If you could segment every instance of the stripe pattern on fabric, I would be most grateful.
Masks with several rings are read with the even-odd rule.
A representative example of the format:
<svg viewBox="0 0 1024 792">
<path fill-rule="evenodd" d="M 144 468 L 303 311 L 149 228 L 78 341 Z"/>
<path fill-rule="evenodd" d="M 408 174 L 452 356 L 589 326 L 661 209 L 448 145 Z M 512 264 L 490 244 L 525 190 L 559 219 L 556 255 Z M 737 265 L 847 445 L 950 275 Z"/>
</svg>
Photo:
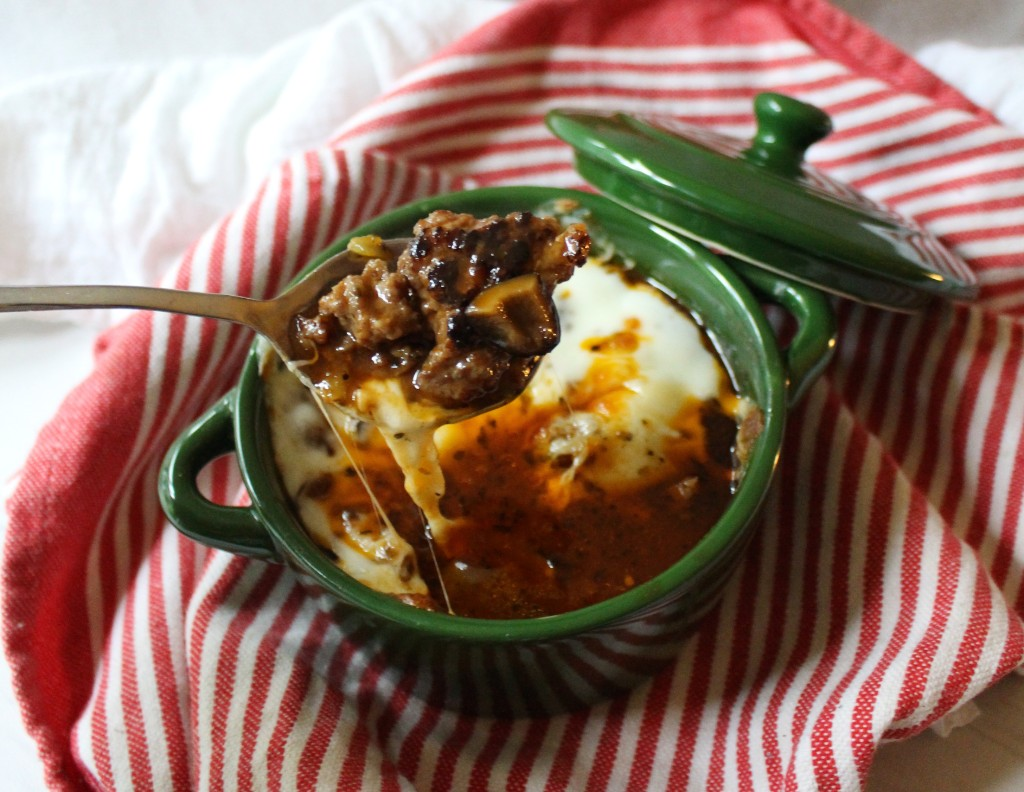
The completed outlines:
<svg viewBox="0 0 1024 792">
<path fill-rule="evenodd" d="M 840 343 L 834 365 L 792 415 L 783 462 L 756 540 L 723 599 L 670 668 L 623 699 L 558 718 L 511 721 L 476 719 L 428 706 L 411 680 L 386 665 L 376 636 L 332 615 L 290 572 L 202 548 L 166 526 L 153 496 L 161 450 L 233 382 L 249 340 L 238 328 L 184 317 L 138 316 L 107 335 L 94 374 L 43 435 L 10 505 L 12 535 L 26 526 L 53 525 L 53 537 L 34 546 L 13 539 L 6 552 L 5 632 L 19 684 L 55 786 L 118 789 L 324 788 L 409 789 L 856 789 L 862 784 L 879 741 L 915 734 L 1024 660 L 1021 505 L 1024 500 L 1024 396 L 1013 385 L 1024 377 L 1024 142 L 972 111 L 905 91 L 821 53 L 777 16 L 756 4 L 716 3 L 721 19 L 684 4 L 646 3 L 604 40 L 587 43 L 553 3 L 528 3 L 414 73 L 349 124 L 329 146 L 293 158 L 272 175 L 253 199 L 201 238 L 167 280 L 178 287 L 262 296 L 276 293 L 308 258 L 345 230 L 410 199 L 465 186 L 534 183 L 581 188 L 568 151 L 542 125 L 546 110 L 567 105 L 660 114 L 746 137 L 753 132 L 750 98 L 765 88 L 789 93 L 827 109 L 838 131 L 811 151 L 813 164 L 919 220 L 969 260 L 982 282 L 977 306 L 939 307 L 909 318 L 849 304 L 840 305 Z M 204 486 L 223 503 L 245 496 L 229 463 L 208 470 Z M 45 672 L 60 695 L 44 700 L 28 691 Z M 684 6 L 652 41 L 636 32 Z M 70 566 L 52 571 L 39 562 L 59 549 Z M 537 45 L 538 18 L 558 41 Z M 718 41 L 727 22 L 737 42 Z"/>
</svg>

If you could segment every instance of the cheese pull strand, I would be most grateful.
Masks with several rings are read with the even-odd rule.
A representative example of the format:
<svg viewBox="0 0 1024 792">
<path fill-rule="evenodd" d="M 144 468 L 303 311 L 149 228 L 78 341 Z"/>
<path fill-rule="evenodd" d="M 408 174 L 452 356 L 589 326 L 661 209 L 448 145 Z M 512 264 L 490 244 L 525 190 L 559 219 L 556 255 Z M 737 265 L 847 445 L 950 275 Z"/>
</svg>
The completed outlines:
<svg viewBox="0 0 1024 792">
<path fill-rule="evenodd" d="M 405 490 L 424 516 L 429 537 L 443 549 L 454 522 L 443 515 L 441 508 L 441 502 L 444 496 L 446 487 L 444 475 L 440 463 L 437 447 L 433 439 L 434 427 L 395 433 L 386 431 L 382 432 L 387 445 L 404 475 Z"/>
<path fill-rule="evenodd" d="M 436 552 L 435 541 L 438 527 L 444 535 L 450 522 L 441 514 L 440 501 L 444 494 L 445 482 L 431 428 L 409 433 L 382 432 L 385 441 L 403 473 L 405 488 L 421 512 L 424 522 L 424 532 L 442 596 L 448 613 L 454 614 Z M 378 518 L 392 533 L 398 534 L 358 461 L 345 442 L 347 431 L 343 428 L 349 416 L 321 398 L 316 391 L 311 390 L 313 398 L 351 462 L 372 504 Z M 337 417 L 339 422 L 332 420 L 332 414 Z"/>
</svg>

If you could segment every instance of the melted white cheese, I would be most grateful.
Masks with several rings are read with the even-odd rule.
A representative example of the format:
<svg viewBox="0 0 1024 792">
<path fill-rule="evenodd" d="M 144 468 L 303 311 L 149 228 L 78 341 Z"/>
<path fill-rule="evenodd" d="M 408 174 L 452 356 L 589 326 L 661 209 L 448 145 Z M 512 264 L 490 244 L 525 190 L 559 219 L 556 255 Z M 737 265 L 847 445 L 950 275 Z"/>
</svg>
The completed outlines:
<svg viewBox="0 0 1024 792">
<path fill-rule="evenodd" d="M 701 332 L 690 316 L 682 311 L 665 296 L 646 283 L 628 283 L 617 268 L 592 262 L 583 266 L 570 281 L 559 286 L 554 295 L 561 327 L 561 342 L 547 357 L 530 387 L 537 401 L 558 401 L 564 386 L 583 380 L 595 360 L 586 342 L 591 339 L 610 336 L 623 330 L 629 318 L 639 320 L 642 342 L 633 356 L 644 377 L 630 385 L 640 399 L 634 406 L 645 408 L 652 420 L 678 408 L 678 404 L 665 403 L 661 397 L 691 395 L 702 400 L 718 396 L 723 369 L 715 356 L 705 348 Z"/>
<path fill-rule="evenodd" d="M 617 268 L 590 261 L 554 293 L 561 326 L 561 341 L 545 359 L 527 390 L 530 398 L 538 405 L 555 404 L 581 385 L 600 377 L 602 366 L 611 373 L 607 398 L 590 410 L 576 408 L 568 415 L 554 420 L 542 434 L 542 453 L 551 458 L 568 454 L 574 459 L 564 475 L 567 480 L 577 475 L 586 463 L 586 477 L 608 489 L 630 489 L 660 475 L 666 464 L 665 443 L 677 433 L 670 425 L 684 403 L 690 400 L 704 401 L 720 396 L 726 375 L 720 361 L 706 346 L 701 331 L 691 317 L 648 283 L 627 282 Z M 628 332 L 636 342 L 635 350 L 593 349 L 595 341 Z M 435 436 L 441 449 L 453 430 L 442 427 Z M 621 369 L 635 368 L 635 374 L 620 382 L 614 374 Z"/>
</svg>

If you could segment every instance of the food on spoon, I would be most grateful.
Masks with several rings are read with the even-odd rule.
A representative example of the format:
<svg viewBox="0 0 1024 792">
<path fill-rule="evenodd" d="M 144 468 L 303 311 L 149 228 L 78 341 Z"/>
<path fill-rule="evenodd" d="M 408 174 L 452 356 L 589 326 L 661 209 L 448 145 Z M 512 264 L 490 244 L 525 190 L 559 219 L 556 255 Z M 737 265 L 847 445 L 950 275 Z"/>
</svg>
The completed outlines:
<svg viewBox="0 0 1024 792">
<path fill-rule="evenodd" d="M 310 533 L 348 573 L 368 585 L 419 606 L 488 618 L 532 617 L 571 610 L 614 596 L 657 575 L 693 547 L 724 511 L 742 474 L 743 460 L 760 431 L 761 411 L 738 395 L 708 336 L 680 304 L 616 264 L 594 258 L 552 293 L 562 336 L 522 395 L 502 408 L 428 432 L 444 489 L 437 506 L 447 521 L 434 564 L 418 505 L 406 492 L 408 479 L 389 452 L 389 433 L 355 421 L 342 422 L 336 438 L 283 367 L 266 366 L 268 408 L 275 454 L 287 489 Z M 477 323 L 471 331 L 477 338 L 501 337 L 504 345 L 522 350 L 532 328 L 525 318 L 499 329 L 501 313 L 526 318 L 534 310 L 536 282 L 516 281 L 520 272 L 460 316 Z M 546 313 L 529 320 L 543 325 Z"/>
<path fill-rule="evenodd" d="M 555 286 L 564 281 L 585 261 L 590 242 L 585 227 L 577 223 L 563 229 L 557 220 L 522 212 L 479 220 L 470 215 L 437 210 L 415 225 L 413 240 L 395 263 L 379 257 L 372 238 L 358 238 L 350 249 L 370 255 L 363 272 L 346 277 L 320 299 L 317 313 L 296 317 L 296 337 L 315 348 L 316 358 L 304 371 L 326 400 L 376 418 L 376 422 L 394 429 L 414 428 L 425 423 L 446 424 L 449 412 L 459 415 L 504 402 L 521 392 L 538 359 L 556 345 L 560 329 L 551 296 Z"/>
</svg>

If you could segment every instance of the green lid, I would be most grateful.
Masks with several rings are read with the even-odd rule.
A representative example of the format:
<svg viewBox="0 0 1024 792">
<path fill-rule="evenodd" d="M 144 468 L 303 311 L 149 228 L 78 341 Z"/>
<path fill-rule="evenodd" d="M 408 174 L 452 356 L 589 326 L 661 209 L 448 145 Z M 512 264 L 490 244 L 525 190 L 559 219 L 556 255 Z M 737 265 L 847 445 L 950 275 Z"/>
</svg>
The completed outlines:
<svg viewBox="0 0 1024 792">
<path fill-rule="evenodd" d="M 822 110 L 780 94 L 763 93 L 753 102 L 758 126 L 754 139 L 748 142 L 666 118 L 556 110 L 547 114 L 548 127 L 575 149 L 577 170 L 589 183 L 632 210 L 723 253 L 850 298 L 891 309 L 914 310 L 935 296 L 966 301 L 977 296 L 977 280 L 968 265 L 912 220 L 903 217 L 802 162 L 805 150 L 831 132 L 831 120 Z"/>
</svg>

